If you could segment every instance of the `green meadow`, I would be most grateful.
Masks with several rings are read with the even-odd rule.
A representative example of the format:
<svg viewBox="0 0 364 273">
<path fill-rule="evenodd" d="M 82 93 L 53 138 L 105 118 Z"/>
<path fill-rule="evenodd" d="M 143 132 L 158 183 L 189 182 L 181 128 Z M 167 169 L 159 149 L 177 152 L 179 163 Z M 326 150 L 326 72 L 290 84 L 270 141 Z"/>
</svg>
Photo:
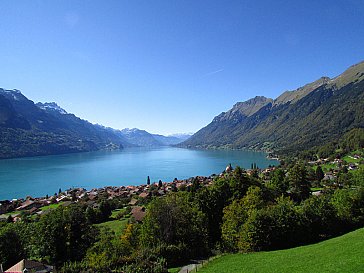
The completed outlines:
<svg viewBox="0 0 364 273">
<path fill-rule="evenodd" d="M 210 262 L 198 271 L 202 273 L 224 272 L 229 273 L 239 272 L 244 273 L 257 272 L 281 273 L 308 272 L 313 273 L 338 272 L 342 273 L 359 272 L 364 272 L 364 227 L 348 234 L 315 244 L 290 249 L 266 252 L 261 252 L 245 254 L 235 254 L 225 255 Z"/>
</svg>

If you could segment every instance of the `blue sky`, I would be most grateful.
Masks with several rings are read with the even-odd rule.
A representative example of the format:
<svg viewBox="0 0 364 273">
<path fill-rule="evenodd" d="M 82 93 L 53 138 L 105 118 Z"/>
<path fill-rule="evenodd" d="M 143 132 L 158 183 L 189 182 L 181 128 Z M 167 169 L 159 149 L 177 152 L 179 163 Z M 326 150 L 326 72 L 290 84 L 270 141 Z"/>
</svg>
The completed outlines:
<svg viewBox="0 0 364 273">
<path fill-rule="evenodd" d="M 284 91 L 297 88 L 322 76 L 334 77 L 351 65 L 364 59 L 364 1 L 335 1 L 242 1 L 156 0 L 108 1 L 26 0 L 22 1 L 2 0 L 0 4 L 1 15 L 0 24 L 0 87 L 20 90 L 29 98 L 35 101 L 55 101 L 66 110 L 92 122 L 116 128 L 136 127 L 156 133 L 194 132 L 206 125 L 218 114 L 231 108 L 234 103 L 260 95 L 275 98 Z"/>
</svg>

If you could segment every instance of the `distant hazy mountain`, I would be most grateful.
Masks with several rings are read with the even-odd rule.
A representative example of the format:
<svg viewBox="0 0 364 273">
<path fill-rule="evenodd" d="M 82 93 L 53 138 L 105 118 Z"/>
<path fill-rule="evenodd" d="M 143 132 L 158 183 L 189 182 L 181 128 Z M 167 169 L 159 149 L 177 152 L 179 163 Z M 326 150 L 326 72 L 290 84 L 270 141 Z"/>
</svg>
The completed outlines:
<svg viewBox="0 0 364 273">
<path fill-rule="evenodd" d="M 153 134 L 153 137 L 158 140 L 158 141 L 164 145 L 170 146 L 171 145 L 175 145 L 180 143 L 188 139 L 192 134 L 177 134 L 165 136 L 156 134 Z"/>
<path fill-rule="evenodd" d="M 285 92 L 275 100 L 263 97 L 256 97 L 245 102 L 240 102 L 234 105 L 232 109 L 215 117 L 211 123 L 199 131 L 179 146 L 188 147 L 211 148 L 229 148 L 272 149 L 277 151 L 288 152 L 302 150 L 321 145 L 341 137 L 346 132 L 354 128 L 364 128 L 364 61 L 351 67 L 336 78 L 323 77 L 296 90 Z"/>
<path fill-rule="evenodd" d="M 173 137 L 178 139 L 182 141 L 184 141 L 190 138 L 193 134 L 194 133 L 176 133 L 178 134 L 172 134 L 167 136 L 169 137 Z"/>
<path fill-rule="evenodd" d="M 168 146 L 177 144 L 182 142 L 187 139 L 187 134 L 182 134 L 178 136 L 165 136 L 157 134 L 152 134 L 144 130 L 139 129 L 135 128 L 131 129 L 127 128 L 119 131 L 122 135 L 128 142 L 137 146 L 145 147 L 149 147 Z"/>
<path fill-rule="evenodd" d="M 155 139 L 153 135 L 144 130 L 142 130 L 135 128 L 131 129 L 127 128 L 119 131 L 122 135 L 128 142 L 137 146 L 146 147 L 150 147 L 163 146 L 163 144 L 156 139 Z"/>
<path fill-rule="evenodd" d="M 102 149 L 119 149 L 129 145 L 126 139 L 116 133 L 99 126 L 92 124 L 73 115 L 68 113 L 55 103 L 43 103 L 34 104 L 34 102 L 28 99 L 19 90 L 10 90 L 0 89 L 0 158 L 42 155 L 66 153 L 76 152 L 91 151 Z"/>
</svg>

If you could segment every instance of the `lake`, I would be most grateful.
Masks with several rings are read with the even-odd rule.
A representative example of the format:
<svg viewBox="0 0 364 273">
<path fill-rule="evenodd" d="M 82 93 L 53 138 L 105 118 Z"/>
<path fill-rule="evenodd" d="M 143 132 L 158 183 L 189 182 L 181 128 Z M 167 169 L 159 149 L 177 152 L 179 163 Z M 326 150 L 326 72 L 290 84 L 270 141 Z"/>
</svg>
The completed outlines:
<svg viewBox="0 0 364 273">
<path fill-rule="evenodd" d="M 105 151 L 60 155 L 11 159 L 7 160 L 0 160 L 0 199 L 24 198 L 28 195 L 35 197 L 45 196 L 47 194 L 52 195 L 60 189 L 65 190 L 75 186 L 89 189 L 107 186 L 136 185 L 145 184 L 149 174 L 152 182 L 161 180 L 170 183 L 174 178 L 183 179 L 198 175 L 207 176 L 221 173 L 230 162 L 233 167 L 238 165 L 244 168 L 250 168 L 252 163 L 256 163 L 258 167 L 264 168 L 270 165 L 277 165 L 278 161 L 266 159 L 266 153 L 247 151 L 225 150 L 197 150 L 169 147 L 159 148 L 129 148 L 118 151 Z"/>
</svg>

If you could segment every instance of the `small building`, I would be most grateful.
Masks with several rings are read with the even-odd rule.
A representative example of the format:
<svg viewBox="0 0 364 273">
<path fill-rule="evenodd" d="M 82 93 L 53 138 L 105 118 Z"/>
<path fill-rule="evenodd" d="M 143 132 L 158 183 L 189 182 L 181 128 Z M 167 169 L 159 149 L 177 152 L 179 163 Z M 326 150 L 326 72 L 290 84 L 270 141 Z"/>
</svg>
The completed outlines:
<svg viewBox="0 0 364 273">
<path fill-rule="evenodd" d="M 130 202 L 128 204 L 132 206 L 136 205 L 138 201 L 138 200 L 134 198 L 132 198 Z"/>
<path fill-rule="evenodd" d="M 27 199 L 26 201 L 21 204 L 22 205 L 18 207 L 15 209 L 19 211 L 22 210 L 27 210 L 31 209 L 35 207 L 36 208 L 38 208 L 42 206 L 42 204 L 38 202 L 36 202 L 30 199 Z"/>
<path fill-rule="evenodd" d="M 331 174 L 325 174 L 324 178 L 321 180 L 326 181 L 330 181 L 335 180 L 335 176 L 334 176 Z"/>
<path fill-rule="evenodd" d="M 229 172 L 233 171 L 233 169 L 230 163 L 226 168 L 225 171 L 227 173 L 231 173 Z"/>
<path fill-rule="evenodd" d="M 145 198 L 149 196 L 150 194 L 146 192 L 141 192 L 143 193 L 139 194 L 140 199 L 141 198 Z"/>
<path fill-rule="evenodd" d="M 24 259 L 19 262 L 5 271 L 3 272 L 6 273 L 41 273 L 52 272 L 56 272 L 54 266 L 46 265 L 37 261 L 27 260 Z"/>
<path fill-rule="evenodd" d="M 144 207 L 136 206 L 138 207 L 134 207 L 131 212 L 132 216 L 137 222 L 141 222 L 142 221 L 146 214 L 145 207 Z"/>
</svg>

